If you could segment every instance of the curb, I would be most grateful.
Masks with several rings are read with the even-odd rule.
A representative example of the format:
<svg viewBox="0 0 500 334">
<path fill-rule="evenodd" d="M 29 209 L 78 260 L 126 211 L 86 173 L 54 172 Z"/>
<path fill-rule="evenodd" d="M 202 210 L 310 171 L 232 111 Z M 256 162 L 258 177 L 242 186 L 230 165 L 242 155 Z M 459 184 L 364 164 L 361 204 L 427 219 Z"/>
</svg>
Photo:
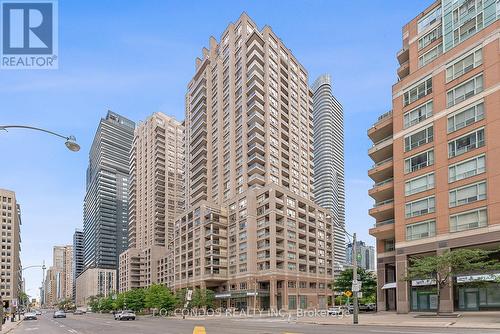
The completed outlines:
<svg viewBox="0 0 500 334">
<path fill-rule="evenodd" d="M 351 323 L 329 323 L 310 321 L 304 321 L 302 322 L 295 322 L 298 324 L 309 324 L 330 326 L 334 325 L 355 326 L 375 326 L 398 327 L 412 327 L 419 328 L 417 327 L 430 328 L 449 328 L 472 329 L 500 329 L 500 326 L 491 327 L 483 326 L 472 326 L 464 324 L 458 324 L 455 322 L 449 322 L 437 325 L 437 324 L 428 323 L 424 324 L 406 323 L 401 323 L 397 324 L 391 323 L 360 323 L 355 325 Z"/>
<path fill-rule="evenodd" d="M 17 321 L 15 325 L 12 327 L 8 329 L 6 330 L 8 331 L 3 332 L 2 330 L 2 334 L 6 334 L 11 332 L 19 326 L 21 325 L 19 324 L 21 324 L 23 320 L 18 320 L 20 321 Z"/>
</svg>

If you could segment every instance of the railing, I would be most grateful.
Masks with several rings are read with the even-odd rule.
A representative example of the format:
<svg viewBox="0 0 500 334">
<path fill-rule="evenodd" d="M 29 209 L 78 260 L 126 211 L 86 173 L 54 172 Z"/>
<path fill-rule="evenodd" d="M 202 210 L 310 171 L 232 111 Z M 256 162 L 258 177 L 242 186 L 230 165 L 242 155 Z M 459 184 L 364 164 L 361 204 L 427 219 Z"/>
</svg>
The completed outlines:
<svg viewBox="0 0 500 334">
<path fill-rule="evenodd" d="M 378 167 L 390 161 L 393 161 L 393 157 L 392 157 L 385 159 L 379 162 L 375 163 L 373 163 L 375 164 L 371 167 L 374 168 Z"/>
<path fill-rule="evenodd" d="M 390 220 L 385 220 L 380 222 L 376 222 L 375 224 L 375 228 L 376 227 L 387 225 L 393 224 L 395 223 L 395 219 L 388 219 Z"/>
<path fill-rule="evenodd" d="M 381 122 L 386 119 L 390 117 L 392 117 L 393 111 L 391 110 L 383 114 L 378 117 L 376 122 L 373 124 L 372 128 L 374 127 Z"/>
<path fill-rule="evenodd" d="M 372 189 L 376 187 L 383 186 L 381 185 L 387 184 L 393 182 L 393 178 L 389 178 L 389 179 L 379 182 L 375 183 Z"/>
<path fill-rule="evenodd" d="M 382 206 L 388 204 L 394 203 L 394 199 L 390 199 L 388 200 L 387 200 L 379 202 L 374 203 L 374 208 Z"/>
<path fill-rule="evenodd" d="M 383 139 L 376 142 L 372 145 L 372 148 L 376 147 L 376 146 L 385 142 L 387 142 L 393 139 L 393 136 L 391 135 L 387 137 L 386 137 Z"/>
</svg>

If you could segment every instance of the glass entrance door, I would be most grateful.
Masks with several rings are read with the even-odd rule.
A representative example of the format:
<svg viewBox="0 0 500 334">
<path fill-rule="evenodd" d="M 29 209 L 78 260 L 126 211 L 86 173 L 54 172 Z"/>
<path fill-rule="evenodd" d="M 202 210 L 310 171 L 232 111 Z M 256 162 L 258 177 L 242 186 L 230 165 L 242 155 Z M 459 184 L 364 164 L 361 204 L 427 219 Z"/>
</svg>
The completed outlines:
<svg viewBox="0 0 500 334">
<path fill-rule="evenodd" d="M 479 293 L 477 289 L 468 289 L 465 293 L 465 305 L 467 310 L 479 310 Z"/>
</svg>

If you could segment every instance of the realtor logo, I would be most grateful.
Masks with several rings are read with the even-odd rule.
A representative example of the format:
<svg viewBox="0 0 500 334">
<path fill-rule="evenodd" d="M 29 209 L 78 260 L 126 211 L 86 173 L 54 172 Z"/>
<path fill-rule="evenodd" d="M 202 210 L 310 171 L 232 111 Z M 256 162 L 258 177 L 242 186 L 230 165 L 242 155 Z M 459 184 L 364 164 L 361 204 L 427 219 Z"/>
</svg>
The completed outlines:
<svg viewBox="0 0 500 334">
<path fill-rule="evenodd" d="M 14 0 L 0 2 L 1 54 L 0 69 L 57 69 L 58 65 L 57 24 L 57 3 L 51 0 L 39 1 L 34 0 L 30 1 Z"/>
</svg>

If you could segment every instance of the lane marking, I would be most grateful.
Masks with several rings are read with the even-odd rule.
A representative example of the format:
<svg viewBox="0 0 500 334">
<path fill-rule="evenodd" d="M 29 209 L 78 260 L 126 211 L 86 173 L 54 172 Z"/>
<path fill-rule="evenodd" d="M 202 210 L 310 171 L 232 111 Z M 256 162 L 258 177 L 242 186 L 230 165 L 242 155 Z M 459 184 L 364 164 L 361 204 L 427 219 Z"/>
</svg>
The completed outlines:
<svg viewBox="0 0 500 334">
<path fill-rule="evenodd" d="M 195 328 L 194 326 L 193 334 L 206 334 L 206 332 L 205 327 L 201 326 L 196 326 Z"/>
</svg>

